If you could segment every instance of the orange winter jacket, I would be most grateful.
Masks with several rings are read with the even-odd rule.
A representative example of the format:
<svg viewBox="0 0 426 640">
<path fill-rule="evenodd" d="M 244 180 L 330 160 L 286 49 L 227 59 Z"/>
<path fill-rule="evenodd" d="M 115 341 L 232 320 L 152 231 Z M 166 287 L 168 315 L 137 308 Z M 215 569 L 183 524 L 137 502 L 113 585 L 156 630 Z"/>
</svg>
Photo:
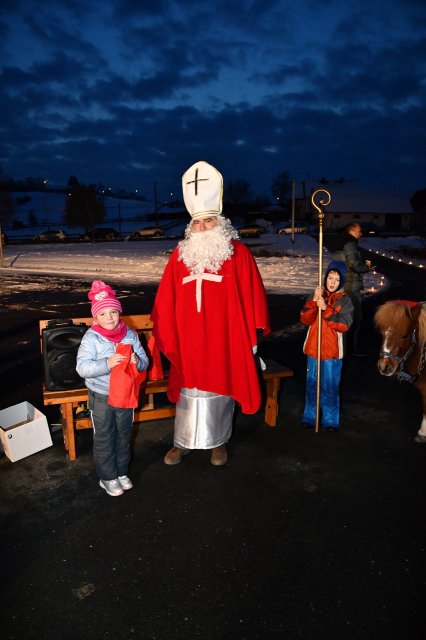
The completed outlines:
<svg viewBox="0 0 426 640">
<path fill-rule="evenodd" d="M 354 310 L 352 302 L 345 292 L 341 290 L 330 294 L 326 289 L 323 294 L 327 307 L 321 314 L 322 325 L 321 332 L 321 360 L 338 359 L 343 359 L 343 333 L 347 331 L 352 324 Z M 302 352 L 317 359 L 318 332 L 318 310 L 317 303 L 311 298 L 306 301 L 300 315 L 300 321 L 309 327 Z"/>
</svg>

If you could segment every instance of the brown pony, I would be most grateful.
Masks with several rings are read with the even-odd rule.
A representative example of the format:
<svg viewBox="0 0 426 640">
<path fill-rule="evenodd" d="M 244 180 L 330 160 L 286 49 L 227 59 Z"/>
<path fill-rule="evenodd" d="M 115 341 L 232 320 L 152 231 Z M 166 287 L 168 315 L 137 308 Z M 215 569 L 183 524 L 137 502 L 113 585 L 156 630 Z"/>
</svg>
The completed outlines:
<svg viewBox="0 0 426 640">
<path fill-rule="evenodd" d="M 400 380 L 407 381 L 413 384 L 421 393 L 423 412 L 423 419 L 419 430 L 415 438 L 415 442 L 426 443 L 426 326 L 426 302 L 390 301 L 378 307 L 374 317 L 375 324 L 382 336 L 382 342 L 379 359 L 377 365 L 381 374 L 385 376 L 395 376 Z"/>
</svg>

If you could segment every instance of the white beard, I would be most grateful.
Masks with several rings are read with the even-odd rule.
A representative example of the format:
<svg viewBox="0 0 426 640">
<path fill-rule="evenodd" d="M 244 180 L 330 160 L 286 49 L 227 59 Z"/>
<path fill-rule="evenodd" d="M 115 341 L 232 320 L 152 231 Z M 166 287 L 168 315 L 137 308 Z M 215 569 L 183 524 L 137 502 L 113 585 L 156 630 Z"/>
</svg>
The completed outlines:
<svg viewBox="0 0 426 640">
<path fill-rule="evenodd" d="M 179 260 L 183 261 L 185 265 L 192 274 L 199 274 L 208 271 L 213 273 L 217 273 L 225 261 L 231 258 L 234 251 L 231 240 L 237 237 L 237 233 L 233 227 L 230 225 L 224 225 L 220 224 L 212 229 L 205 231 L 193 232 L 189 231 L 186 238 L 179 242 Z"/>
</svg>

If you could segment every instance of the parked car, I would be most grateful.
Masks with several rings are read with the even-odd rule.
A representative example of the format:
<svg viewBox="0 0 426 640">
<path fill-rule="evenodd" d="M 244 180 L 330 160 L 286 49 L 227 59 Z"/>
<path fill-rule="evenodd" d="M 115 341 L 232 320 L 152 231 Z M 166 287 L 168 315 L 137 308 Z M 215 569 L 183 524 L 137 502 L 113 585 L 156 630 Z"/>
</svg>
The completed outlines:
<svg viewBox="0 0 426 640">
<path fill-rule="evenodd" d="M 34 236 L 33 241 L 36 243 L 47 243 L 62 242 L 66 241 L 67 237 L 63 230 L 48 230 Z"/>
<path fill-rule="evenodd" d="M 248 238 L 252 237 L 256 238 L 263 234 L 267 230 L 263 226 L 255 224 L 250 224 L 252 225 L 247 225 L 242 227 L 237 230 L 241 238 Z"/>
<path fill-rule="evenodd" d="M 128 238 L 130 240 L 139 240 L 153 238 L 159 238 L 165 235 L 164 231 L 161 227 L 157 226 L 153 226 L 151 227 L 146 227 L 138 230 L 132 233 Z"/>
<path fill-rule="evenodd" d="M 80 241 L 96 242 L 101 241 L 114 241 L 119 240 L 120 236 L 116 230 L 112 228 L 94 228 L 80 236 Z"/>
<path fill-rule="evenodd" d="M 295 220 L 294 229 L 294 233 L 296 233 L 307 234 L 309 231 L 308 227 L 303 223 L 297 222 Z M 278 231 L 279 234 L 291 234 L 293 230 L 291 222 L 289 222 L 282 227 Z"/>
</svg>

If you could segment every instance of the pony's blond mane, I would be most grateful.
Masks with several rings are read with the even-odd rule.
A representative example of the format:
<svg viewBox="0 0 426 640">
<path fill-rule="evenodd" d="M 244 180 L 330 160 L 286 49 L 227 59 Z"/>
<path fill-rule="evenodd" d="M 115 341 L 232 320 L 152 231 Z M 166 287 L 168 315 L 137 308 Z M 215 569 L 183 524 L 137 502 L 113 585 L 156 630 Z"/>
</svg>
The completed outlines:
<svg viewBox="0 0 426 640">
<path fill-rule="evenodd" d="M 398 301 L 391 301 L 379 306 L 374 317 L 375 326 L 379 331 L 384 332 L 390 326 L 400 330 L 405 334 L 409 329 L 412 322 L 412 317 L 410 308 L 406 303 Z M 421 307 L 418 320 L 419 325 L 418 334 L 418 340 L 421 350 L 426 342 L 426 302 L 420 302 Z"/>
</svg>

